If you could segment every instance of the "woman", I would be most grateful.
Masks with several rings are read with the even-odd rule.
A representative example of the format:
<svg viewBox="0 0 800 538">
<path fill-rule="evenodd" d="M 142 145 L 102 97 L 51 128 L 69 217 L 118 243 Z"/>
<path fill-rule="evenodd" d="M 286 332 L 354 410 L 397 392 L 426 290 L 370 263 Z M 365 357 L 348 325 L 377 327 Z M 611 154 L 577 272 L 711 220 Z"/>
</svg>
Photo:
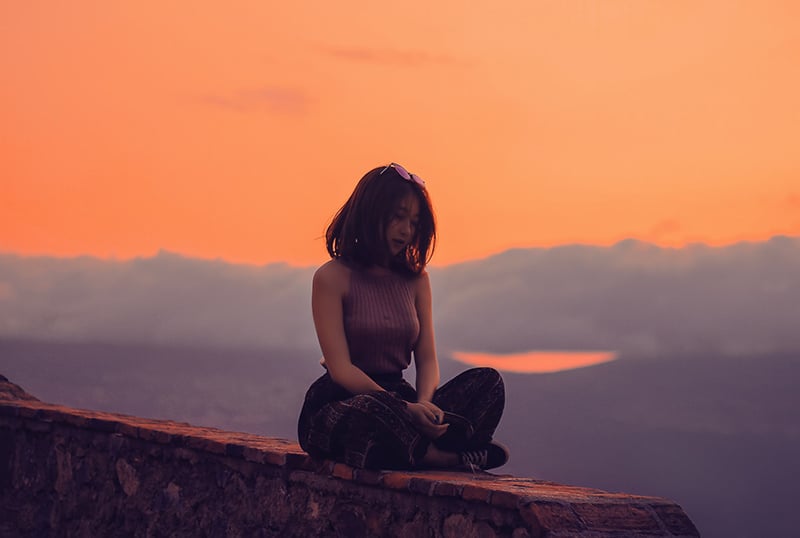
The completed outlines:
<svg viewBox="0 0 800 538">
<path fill-rule="evenodd" d="M 432 319 L 430 282 L 425 267 L 432 253 L 435 239 L 435 220 L 424 181 L 395 163 L 373 169 L 365 174 L 326 230 L 326 247 L 332 259 L 317 270 L 313 278 L 312 313 L 326 371 L 307 391 L 298 426 L 299 442 L 304 450 L 315 457 L 335 459 L 357 468 L 496 468 L 508 461 L 508 449 L 491 439 L 504 407 L 504 384 L 494 369 L 478 368 L 464 372 L 440 388 Z M 413 353 L 416 369 L 416 390 L 402 378 L 402 371 L 408 367 Z"/>
</svg>

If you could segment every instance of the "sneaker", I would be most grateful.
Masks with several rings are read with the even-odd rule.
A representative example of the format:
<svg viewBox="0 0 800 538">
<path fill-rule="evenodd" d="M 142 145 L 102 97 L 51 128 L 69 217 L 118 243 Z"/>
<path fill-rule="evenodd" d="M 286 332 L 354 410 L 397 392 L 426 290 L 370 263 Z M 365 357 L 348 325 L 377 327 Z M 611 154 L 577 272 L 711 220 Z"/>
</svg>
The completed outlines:
<svg viewBox="0 0 800 538">
<path fill-rule="evenodd" d="M 461 452 L 460 455 L 461 464 L 465 469 L 472 470 L 478 469 L 485 470 L 491 469 L 502 466 L 508 461 L 510 454 L 508 449 L 502 444 L 496 441 L 492 441 L 482 449 Z"/>
</svg>

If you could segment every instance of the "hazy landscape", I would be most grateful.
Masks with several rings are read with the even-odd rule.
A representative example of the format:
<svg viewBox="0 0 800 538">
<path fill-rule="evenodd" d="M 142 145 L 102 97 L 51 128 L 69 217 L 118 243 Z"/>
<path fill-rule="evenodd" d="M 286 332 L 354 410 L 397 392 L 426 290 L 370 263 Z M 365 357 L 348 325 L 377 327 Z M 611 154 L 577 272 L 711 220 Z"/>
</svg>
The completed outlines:
<svg viewBox="0 0 800 538">
<path fill-rule="evenodd" d="M 800 373 L 797 321 L 800 317 L 800 240 L 777 237 L 770 242 L 670 250 L 632 241 L 605 248 L 580 246 L 512 251 L 489 259 L 431 270 L 443 378 L 467 367 L 449 358 L 454 350 L 474 350 L 498 353 L 534 349 L 610 349 L 620 352 L 619 360 L 586 368 L 547 374 L 505 374 L 508 404 L 497 436 L 512 449 L 512 460 L 500 471 L 610 490 L 667 497 L 680 503 L 707 537 L 788 536 L 796 532 L 793 516 L 796 483 L 800 477 L 800 397 L 796 388 Z M 310 268 L 233 266 L 220 261 L 191 260 L 163 252 L 154 258 L 117 262 L 87 258 L 68 260 L 0 256 L 0 372 L 39 398 L 68 405 L 170 419 L 295 439 L 295 421 L 305 388 L 321 372 L 308 309 Z"/>
</svg>

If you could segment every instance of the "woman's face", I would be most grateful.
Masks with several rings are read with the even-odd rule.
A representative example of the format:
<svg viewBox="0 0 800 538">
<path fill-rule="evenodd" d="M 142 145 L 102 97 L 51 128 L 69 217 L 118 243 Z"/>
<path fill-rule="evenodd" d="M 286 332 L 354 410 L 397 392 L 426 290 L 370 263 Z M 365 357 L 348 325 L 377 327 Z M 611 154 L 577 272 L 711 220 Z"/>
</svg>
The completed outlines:
<svg viewBox="0 0 800 538">
<path fill-rule="evenodd" d="M 419 202 L 415 196 L 410 195 L 400 200 L 388 222 L 385 233 L 389 251 L 392 257 L 403 251 L 415 238 L 419 217 Z"/>
</svg>

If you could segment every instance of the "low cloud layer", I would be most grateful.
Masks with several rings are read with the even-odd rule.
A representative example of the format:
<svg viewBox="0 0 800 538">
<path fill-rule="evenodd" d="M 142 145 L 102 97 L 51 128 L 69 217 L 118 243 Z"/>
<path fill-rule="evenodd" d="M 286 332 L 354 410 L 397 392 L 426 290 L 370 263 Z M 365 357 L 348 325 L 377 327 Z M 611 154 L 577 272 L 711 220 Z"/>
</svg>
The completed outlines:
<svg viewBox="0 0 800 538">
<path fill-rule="evenodd" d="M 315 344 L 310 312 L 310 283 L 313 271 L 276 264 L 260 267 L 234 265 L 223 262 L 190 259 L 162 251 L 156 257 L 122 262 L 87 258 L 65 259 L 0 256 L 0 288 L 5 290 L 0 296 L 0 337 L 29 338 L 50 340 L 131 342 L 259 347 L 274 346 L 309 347 Z"/>
<path fill-rule="evenodd" d="M 627 356 L 665 356 L 694 354 L 739 355 L 800 352 L 800 238 L 777 237 L 764 243 L 743 243 L 718 249 L 699 245 L 669 250 L 634 241 L 625 241 L 611 247 L 572 246 L 514 250 L 486 259 L 431 270 L 439 349 L 502 352 L 533 350 L 616 350 Z M 86 258 L 64 259 L 0 255 L 0 338 L 20 338 L 259 347 L 317 347 L 310 314 L 310 283 L 314 268 L 296 268 L 281 264 L 258 267 L 190 259 L 162 251 L 156 257 L 122 262 Z"/>
<path fill-rule="evenodd" d="M 436 292 L 439 338 L 459 348 L 509 352 L 528 349 L 584 349 L 617 350 L 627 356 L 649 356 L 698 354 L 743 355 L 800 351 L 800 238 L 777 237 L 762 243 L 742 243 L 719 249 L 696 244 L 682 249 L 666 249 L 636 241 L 624 241 L 611 247 L 569 246 L 546 249 L 513 250 L 487 260 L 459 265 L 444 270 Z"/>
</svg>

